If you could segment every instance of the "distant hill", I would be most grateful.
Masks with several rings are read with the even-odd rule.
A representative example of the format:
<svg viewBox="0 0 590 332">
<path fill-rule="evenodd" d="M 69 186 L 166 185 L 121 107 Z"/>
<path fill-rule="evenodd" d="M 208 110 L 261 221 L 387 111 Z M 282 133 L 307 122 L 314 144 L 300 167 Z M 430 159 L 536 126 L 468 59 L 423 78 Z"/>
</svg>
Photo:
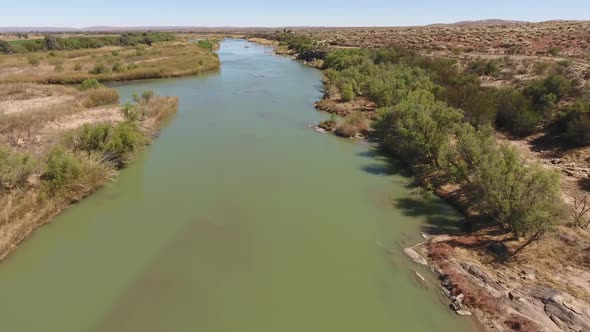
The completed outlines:
<svg viewBox="0 0 590 332">
<path fill-rule="evenodd" d="M 0 27 L 0 33 L 37 32 L 76 32 L 80 33 L 87 32 L 110 32 L 153 31 L 188 31 L 211 32 L 233 32 L 240 31 L 244 32 L 249 31 L 274 30 L 279 28 L 273 27 L 232 27 L 226 26 L 216 27 L 194 26 L 131 26 L 127 27 L 105 26 L 93 26 L 91 27 L 78 28 L 64 27 Z M 489 19 L 486 20 L 464 21 L 453 23 L 446 23 L 427 25 L 432 27 L 441 26 L 461 26 L 484 25 L 501 25 L 510 24 L 529 23 L 529 22 L 513 20 Z M 320 27 L 287 27 L 294 30 L 305 28 L 311 29 Z"/>
<path fill-rule="evenodd" d="M 428 26 L 460 26 L 483 25 L 498 25 L 511 24 L 515 24 L 530 23 L 525 21 L 511 20 L 492 19 L 488 19 L 486 20 L 464 21 L 457 22 L 453 23 L 443 24 L 445 23 L 437 24 L 433 24 Z"/>
</svg>

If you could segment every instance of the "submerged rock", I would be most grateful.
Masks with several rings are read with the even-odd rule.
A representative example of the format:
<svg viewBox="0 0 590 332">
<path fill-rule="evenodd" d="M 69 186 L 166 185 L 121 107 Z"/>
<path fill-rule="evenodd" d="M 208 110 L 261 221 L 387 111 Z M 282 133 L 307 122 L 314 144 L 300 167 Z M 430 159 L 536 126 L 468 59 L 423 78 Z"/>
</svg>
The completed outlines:
<svg viewBox="0 0 590 332">
<path fill-rule="evenodd" d="M 404 251 L 408 256 L 418 264 L 426 266 L 427 264 L 427 260 L 419 254 L 412 248 L 405 248 Z"/>
</svg>

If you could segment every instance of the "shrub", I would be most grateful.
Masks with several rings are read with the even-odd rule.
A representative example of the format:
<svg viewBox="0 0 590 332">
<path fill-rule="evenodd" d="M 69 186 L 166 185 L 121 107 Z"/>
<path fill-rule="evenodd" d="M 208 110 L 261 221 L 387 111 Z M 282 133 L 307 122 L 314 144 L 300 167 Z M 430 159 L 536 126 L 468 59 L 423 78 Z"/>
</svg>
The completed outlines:
<svg viewBox="0 0 590 332">
<path fill-rule="evenodd" d="M 350 138 L 355 137 L 358 133 L 358 131 L 356 127 L 348 123 L 344 122 L 337 126 L 335 130 L 335 134 L 341 137 Z"/>
<path fill-rule="evenodd" d="M 138 109 L 137 105 L 134 104 L 130 102 L 128 102 L 121 106 L 121 111 L 124 117 L 127 121 L 134 122 L 140 119 L 141 115 Z"/>
<path fill-rule="evenodd" d="M 548 49 L 547 53 L 553 56 L 558 56 L 560 54 L 561 50 L 561 49 L 556 47 L 552 47 Z"/>
<path fill-rule="evenodd" d="M 42 178 L 52 191 L 56 191 L 67 185 L 72 184 L 82 176 L 82 163 L 73 153 L 60 146 L 59 146 L 50 151 L 46 159 L 46 164 L 47 168 Z"/>
<path fill-rule="evenodd" d="M 78 90 L 83 91 L 94 89 L 102 88 L 105 86 L 98 81 L 99 80 L 93 79 L 86 79 L 88 80 L 84 80 L 78 87 Z"/>
<path fill-rule="evenodd" d="M 86 107 L 93 107 L 111 104 L 115 104 L 119 102 L 119 95 L 117 91 L 113 89 L 104 87 L 101 87 L 88 90 L 85 92 L 86 97 L 82 103 Z"/>
<path fill-rule="evenodd" d="M 127 70 L 133 70 L 138 68 L 138 65 L 137 65 L 133 63 L 127 65 Z"/>
<path fill-rule="evenodd" d="M 524 136 L 532 133 L 536 130 L 539 123 L 542 119 L 543 115 L 533 110 L 533 106 L 530 100 L 520 92 L 518 90 L 511 88 L 505 88 L 497 91 L 495 98 L 496 99 L 497 115 L 496 122 L 497 126 L 506 129 L 515 135 Z"/>
<path fill-rule="evenodd" d="M 115 56 L 116 57 L 120 55 L 120 52 L 116 50 L 115 50 L 111 52 L 112 56 Z"/>
<path fill-rule="evenodd" d="M 13 52 L 13 51 L 10 45 L 7 41 L 3 40 L 0 40 L 0 54 L 12 54 Z"/>
<path fill-rule="evenodd" d="M 28 59 L 28 62 L 30 65 L 37 66 L 40 64 L 40 58 L 34 55 L 30 55 L 27 59 Z"/>
<path fill-rule="evenodd" d="M 199 40 L 197 43 L 199 47 L 200 47 L 207 50 L 212 51 L 213 47 L 214 47 L 214 43 L 208 40 Z"/>
<path fill-rule="evenodd" d="M 105 149 L 107 155 L 111 160 L 115 160 L 120 162 L 124 162 L 128 155 L 133 152 L 139 147 L 145 143 L 145 138 L 141 131 L 138 128 L 136 124 L 129 122 L 122 122 L 115 127 L 111 137 Z"/>
<path fill-rule="evenodd" d="M 93 68 L 89 71 L 89 74 L 93 74 L 96 75 L 101 74 L 108 73 L 108 68 L 102 63 L 96 63 Z"/>
<path fill-rule="evenodd" d="M 32 156 L 26 153 L 19 153 L 11 151 L 5 148 L 0 147 L 0 193 L 4 190 L 22 186 L 25 184 L 28 178 L 34 171 L 36 167 L 36 163 Z"/>
<path fill-rule="evenodd" d="M 81 71 L 82 69 L 82 64 L 78 63 L 76 65 L 75 63 L 74 70 L 75 71 Z"/>
<path fill-rule="evenodd" d="M 75 144 L 76 149 L 88 152 L 103 152 L 106 148 L 111 137 L 113 132 L 113 127 L 109 124 L 85 124 L 81 129 Z"/>
<path fill-rule="evenodd" d="M 354 100 L 355 96 L 355 94 L 353 90 L 352 84 L 348 83 L 345 83 L 343 87 L 341 93 L 342 101 L 347 102 Z"/>
<path fill-rule="evenodd" d="M 441 94 L 441 98 L 450 106 L 461 109 L 465 112 L 465 116 L 468 121 L 475 126 L 485 125 L 492 123 L 496 120 L 496 114 L 497 112 L 493 94 L 491 91 L 482 88 L 477 85 L 471 84 L 466 84 L 464 85 L 452 85 L 445 88 Z"/>
<path fill-rule="evenodd" d="M 555 122 L 552 129 L 553 133 L 558 134 L 562 134 L 566 142 L 567 143 L 573 146 L 585 146 L 590 145 L 590 102 L 578 102 L 567 109 L 558 115 L 558 118 Z"/>
<path fill-rule="evenodd" d="M 498 64 L 492 60 L 488 61 L 484 60 L 476 60 L 469 63 L 468 66 L 467 72 L 475 74 L 479 76 L 494 76 L 498 74 L 499 70 Z"/>
<path fill-rule="evenodd" d="M 50 50 L 57 50 L 61 49 L 61 47 L 57 39 L 52 35 L 46 35 L 44 38 L 44 43 L 45 49 Z"/>
<path fill-rule="evenodd" d="M 117 62 L 113 65 L 112 70 L 113 72 L 120 73 L 126 71 L 127 69 L 124 65 L 118 62 Z"/>
<path fill-rule="evenodd" d="M 61 64 L 56 64 L 54 67 L 54 71 L 58 72 L 62 72 L 64 69 L 63 65 Z"/>
<path fill-rule="evenodd" d="M 330 118 L 319 123 L 318 127 L 319 127 L 327 131 L 334 131 L 337 125 L 336 116 L 333 114 L 331 114 Z"/>
</svg>

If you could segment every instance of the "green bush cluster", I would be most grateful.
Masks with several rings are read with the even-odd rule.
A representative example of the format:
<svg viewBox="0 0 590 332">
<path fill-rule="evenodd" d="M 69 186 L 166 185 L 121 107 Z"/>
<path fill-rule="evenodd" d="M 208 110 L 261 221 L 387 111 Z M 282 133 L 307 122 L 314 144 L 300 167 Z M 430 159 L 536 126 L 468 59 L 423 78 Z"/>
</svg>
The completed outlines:
<svg viewBox="0 0 590 332">
<path fill-rule="evenodd" d="M 35 170 L 37 163 L 31 155 L 26 153 L 20 153 L 9 150 L 9 149 L 0 147 L 0 193 L 5 190 L 12 189 L 16 187 L 20 187 L 24 185 L 29 177 Z"/>
<path fill-rule="evenodd" d="M 46 50 L 72 50 L 96 48 L 107 46 L 135 46 L 141 44 L 150 45 L 155 42 L 172 41 L 177 40 L 173 34 L 164 32 L 139 32 L 137 33 L 126 33 L 119 36 L 92 36 L 88 37 L 82 36 L 78 36 L 59 38 L 53 35 L 46 35 L 44 39 L 24 40 L 16 40 L 7 42 L 9 48 L 16 53 L 36 52 Z M 0 43 L 0 53 L 3 51 Z"/>
<path fill-rule="evenodd" d="M 83 174 L 82 170 L 83 166 L 81 161 L 70 151 L 61 146 L 57 146 L 49 153 L 46 159 L 46 170 L 43 175 L 43 179 L 52 191 L 56 191 L 68 185 L 74 184 Z"/>
<path fill-rule="evenodd" d="M 102 88 L 105 86 L 97 80 L 95 79 L 87 79 L 89 80 L 85 80 L 78 86 L 78 90 L 83 91 L 89 90 L 92 89 Z"/>
<path fill-rule="evenodd" d="M 101 153 L 105 159 L 109 160 L 117 165 L 122 166 L 132 152 L 144 144 L 146 139 L 144 135 L 135 123 L 131 122 L 123 122 L 114 126 L 110 124 L 87 124 L 83 126 L 75 141 L 74 146 L 76 150 L 91 153 Z"/>
<path fill-rule="evenodd" d="M 590 101 L 579 101 L 566 109 L 559 114 L 557 120 L 556 120 L 552 129 L 553 133 L 561 135 L 567 144 L 574 146 L 586 146 L 590 145 Z"/>
<path fill-rule="evenodd" d="M 479 61 L 471 64 L 466 72 L 459 72 L 453 61 L 429 58 L 406 50 L 393 48 L 377 50 L 340 50 L 329 53 L 325 58 L 327 84 L 336 86 L 346 97 L 351 87 L 354 94 L 364 95 L 380 106 L 377 120 L 374 124 L 375 134 L 386 149 L 412 165 L 418 176 L 423 175 L 463 184 L 478 198 L 477 205 L 481 213 L 502 224 L 515 235 L 534 239 L 553 227 L 555 221 L 561 212 L 558 174 L 535 166 L 525 164 L 513 149 L 495 143 L 492 126 L 496 124 L 516 133 L 530 133 L 543 118 L 543 112 L 535 109 L 537 95 L 554 94 L 556 100 L 567 95 L 569 88 L 560 77 L 551 77 L 531 85 L 525 92 L 510 88 L 500 90 L 481 87 L 478 76 L 497 74 L 496 63 Z M 354 130 L 354 126 L 340 125 L 342 132 L 347 135 Z"/>
</svg>

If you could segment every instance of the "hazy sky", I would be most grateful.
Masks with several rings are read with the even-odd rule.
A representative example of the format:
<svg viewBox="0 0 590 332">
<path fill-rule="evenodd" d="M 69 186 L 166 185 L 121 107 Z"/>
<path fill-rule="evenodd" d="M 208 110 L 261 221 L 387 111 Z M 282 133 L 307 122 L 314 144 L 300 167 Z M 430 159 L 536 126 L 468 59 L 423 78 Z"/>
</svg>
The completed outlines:
<svg viewBox="0 0 590 332">
<path fill-rule="evenodd" d="M 590 0 L 358 0 L 354 1 L 342 0 L 337 1 L 331 0 L 266 1 L 258 0 L 243 1 L 235 0 L 190 1 L 172 0 L 99 0 L 87 1 L 49 0 L 41 1 L 19 0 L 0 0 L 0 26 L 44 26 L 79 27 L 103 25 L 118 26 L 161 25 L 220 26 L 387 26 L 418 25 L 493 18 L 538 21 L 554 19 L 567 19 L 590 20 Z"/>
</svg>

